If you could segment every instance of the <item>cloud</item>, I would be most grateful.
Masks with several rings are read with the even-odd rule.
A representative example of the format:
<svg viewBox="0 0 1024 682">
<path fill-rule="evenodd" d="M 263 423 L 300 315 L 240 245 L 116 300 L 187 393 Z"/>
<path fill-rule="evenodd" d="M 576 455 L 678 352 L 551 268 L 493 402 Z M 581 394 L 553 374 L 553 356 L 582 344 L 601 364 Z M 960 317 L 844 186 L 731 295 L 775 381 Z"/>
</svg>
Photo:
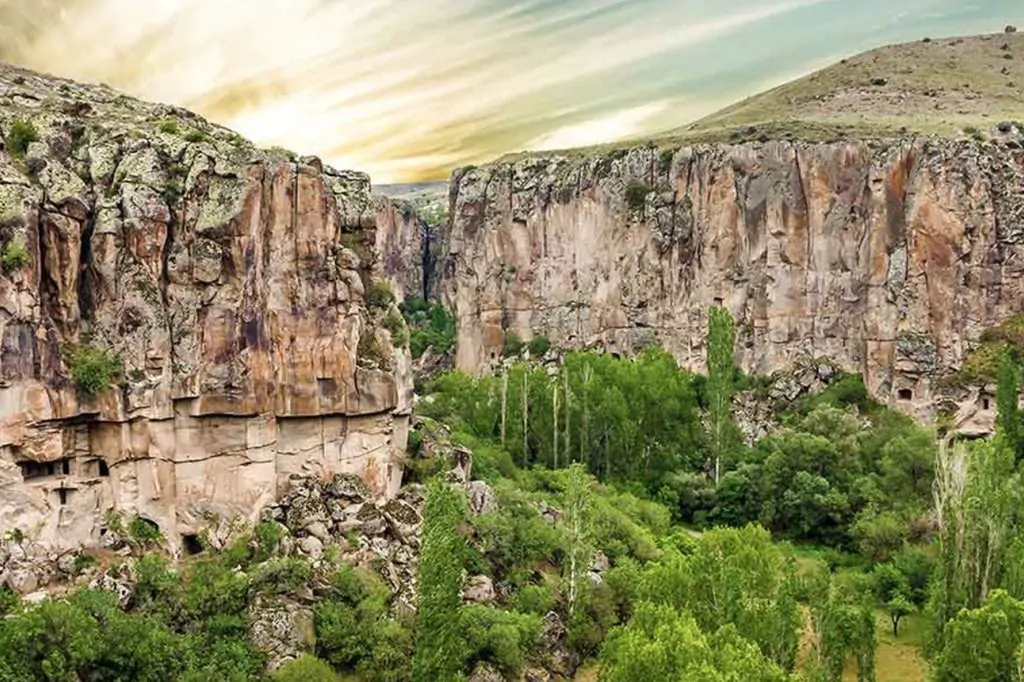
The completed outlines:
<svg viewBox="0 0 1024 682">
<path fill-rule="evenodd" d="M 189 107 L 266 145 L 281 145 L 303 153 L 317 153 L 336 165 L 367 170 L 378 182 L 443 177 L 454 165 L 479 162 L 524 147 L 598 142 L 603 138 L 650 134 L 673 117 L 673 97 L 688 100 L 679 112 L 694 110 L 693 93 L 685 90 L 685 77 L 715 68 L 713 63 L 686 63 L 686 50 L 746 33 L 832 0 L 297 0 L 0 0 L 0 59 L 68 77 L 109 84 L 137 96 Z M 655 67 L 670 78 L 648 76 Z"/>
</svg>

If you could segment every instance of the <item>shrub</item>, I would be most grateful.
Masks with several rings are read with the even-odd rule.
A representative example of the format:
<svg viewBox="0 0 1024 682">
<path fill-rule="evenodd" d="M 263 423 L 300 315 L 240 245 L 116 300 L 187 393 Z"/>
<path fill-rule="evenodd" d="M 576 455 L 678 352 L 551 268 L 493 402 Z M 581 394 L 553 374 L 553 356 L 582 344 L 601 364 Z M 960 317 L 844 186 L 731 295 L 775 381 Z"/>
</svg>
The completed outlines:
<svg viewBox="0 0 1024 682">
<path fill-rule="evenodd" d="M 639 180 L 632 180 L 627 187 L 626 194 L 627 203 L 630 209 L 634 211 L 639 211 L 643 210 L 646 204 L 647 197 L 652 190 L 648 184 Z"/>
<path fill-rule="evenodd" d="M 517 612 L 530 614 L 545 615 L 554 608 L 556 601 L 556 596 L 551 588 L 543 585 L 525 585 L 512 598 L 510 606 Z"/>
<path fill-rule="evenodd" d="M 39 133 L 32 122 L 22 119 L 15 119 L 11 124 L 7 134 L 4 139 L 6 149 L 12 158 L 21 159 L 26 155 L 29 145 L 40 140 Z"/>
<path fill-rule="evenodd" d="M 185 141 L 191 143 L 198 143 L 203 142 L 209 139 L 207 135 L 204 132 L 194 129 L 187 132 L 184 137 Z"/>
<path fill-rule="evenodd" d="M 179 124 L 177 120 L 172 118 L 167 118 L 160 122 L 159 128 L 160 132 L 171 135 L 177 135 L 179 131 Z"/>
<path fill-rule="evenodd" d="M 301 657 L 287 662 L 273 675 L 273 682 L 336 682 L 338 677 L 329 664 L 315 657 L 303 654 Z"/>
<path fill-rule="evenodd" d="M 502 356 L 508 358 L 520 355 L 525 345 L 518 334 L 513 331 L 509 331 L 505 334 L 502 351 Z"/>
<path fill-rule="evenodd" d="M 545 335 L 537 335 L 528 343 L 528 349 L 531 356 L 537 358 L 542 357 L 551 349 L 551 342 Z"/>
<path fill-rule="evenodd" d="M 252 582 L 255 588 L 265 594 L 277 594 L 284 595 L 296 592 L 312 578 L 313 572 L 309 562 L 301 558 L 289 557 L 291 558 L 273 558 L 256 566 L 252 573 Z"/>
<path fill-rule="evenodd" d="M 19 240 L 11 239 L 4 247 L 0 260 L 0 266 L 5 274 L 10 274 L 28 265 L 30 259 L 28 251 L 24 243 Z"/>
<path fill-rule="evenodd" d="M 485 661 L 495 665 L 509 677 L 517 677 L 526 655 L 536 644 L 540 637 L 541 623 L 540 617 L 536 615 L 502 611 L 489 606 L 473 605 L 464 608 L 460 615 L 460 624 L 466 640 L 467 667 L 471 668 L 478 662 Z"/>
<path fill-rule="evenodd" d="M 409 334 L 405 323 L 400 315 L 392 311 L 385 318 L 382 323 L 383 327 L 388 330 L 391 335 L 393 345 L 403 348 L 407 347 L 409 342 Z"/>
<path fill-rule="evenodd" d="M 143 544 L 159 542 L 163 537 L 158 525 L 151 521 L 140 516 L 134 516 L 130 522 L 128 528 L 128 533 L 132 539 Z"/>
<path fill-rule="evenodd" d="M 123 375 L 123 364 L 122 359 L 106 350 L 87 345 L 81 345 L 72 348 L 70 354 L 70 365 L 72 377 L 79 391 L 83 396 L 90 397 L 109 387 Z"/>
<path fill-rule="evenodd" d="M 389 285 L 384 282 L 374 282 L 367 290 L 365 296 L 365 302 L 367 307 L 371 309 L 386 309 L 394 302 L 395 297 Z"/>
</svg>

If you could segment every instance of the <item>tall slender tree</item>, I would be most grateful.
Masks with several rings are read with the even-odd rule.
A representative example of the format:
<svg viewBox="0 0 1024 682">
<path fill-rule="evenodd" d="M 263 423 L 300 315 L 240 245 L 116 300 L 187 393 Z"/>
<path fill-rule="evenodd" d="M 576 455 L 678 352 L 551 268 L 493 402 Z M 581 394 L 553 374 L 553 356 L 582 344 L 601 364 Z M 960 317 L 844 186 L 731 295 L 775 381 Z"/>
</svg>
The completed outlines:
<svg viewBox="0 0 1024 682">
<path fill-rule="evenodd" d="M 707 365 L 708 369 L 707 398 L 709 440 L 715 483 L 720 479 L 723 458 L 727 457 L 735 444 L 735 425 L 732 420 L 731 409 L 735 370 L 734 360 L 735 332 L 733 319 L 728 311 L 721 304 L 710 308 L 707 341 Z"/>
<path fill-rule="evenodd" d="M 575 463 L 569 467 L 569 476 L 566 497 L 565 519 L 568 543 L 567 577 L 569 582 L 568 605 L 570 620 L 573 617 L 584 577 L 589 569 L 592 558 L 592 549 L 590 545 L 590 534 L 592 493 L 590 479 L 583 464 Z"/>
<path fill-rule="evenodd" d="M 424 509 L 421 551 L 418 566 L 418 600 L 412 682 L 455 682 L 462 679 L 463 642 L 458 622 L 466 547 L 458 527 L 464 516 L 464 502 L 458 493 L 439 477 L 429 482 Z"/>
<path fill-rule="evenodd" d="M 996 431 L 1004 440 L 1007 446 L 1014 450 L 1015 456 L 1015 461 L 1019 462 L 1024 456 L 1024 449 L 1021 442 L 1019 397 L 1021 377 L 1020 369 L 1017 363 L 1008 353 L 1004 353 L 1001 358 L 998 371 L 996 400 L 997 406 Z"/>
</svg>

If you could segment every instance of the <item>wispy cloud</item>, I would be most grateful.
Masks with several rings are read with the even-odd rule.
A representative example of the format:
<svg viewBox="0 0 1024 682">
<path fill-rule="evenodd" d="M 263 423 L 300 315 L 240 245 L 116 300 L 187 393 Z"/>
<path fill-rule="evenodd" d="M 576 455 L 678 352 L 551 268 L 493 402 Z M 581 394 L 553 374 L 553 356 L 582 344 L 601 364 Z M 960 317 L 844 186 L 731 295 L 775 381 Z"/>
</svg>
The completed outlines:
<svg viewBox="0 0 1024 682">
<path fill-rule="evenodd" d="M 507 151 L 526 148 L 598 143 L 608 138 L 652 133 L 672 119 L 673 98 L 687 98 L 679 116 L 694 109 L 696 92 L 686 86 L 689 77 L 712 72 L 714 63 L 687 63 L 687 51 L 746 36 L 751 40 L 780 40 L 778 35 L 757 32 L 791 18 L 797 32 L 801 13 L 833 0 L 326 0 L 0 0 L 0 58 L 70 77 L 106 83 L 140 96 L 190 107 L 261 142 L 320 154 L 337 165 L 368 170 L 378 182 L 443 176 L 453 165 L 481 161 Z M 933 9 L 957 0 L 913 0 Z"/>
</svg>

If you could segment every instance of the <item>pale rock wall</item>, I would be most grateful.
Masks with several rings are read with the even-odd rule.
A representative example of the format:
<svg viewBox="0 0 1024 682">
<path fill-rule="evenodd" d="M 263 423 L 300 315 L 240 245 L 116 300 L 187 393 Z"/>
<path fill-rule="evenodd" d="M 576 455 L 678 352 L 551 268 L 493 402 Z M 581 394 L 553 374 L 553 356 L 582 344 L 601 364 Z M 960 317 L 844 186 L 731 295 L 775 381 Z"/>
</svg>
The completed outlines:
<svg viewBox="0 0 1024 682">
<path fill-rule="evenodd" d="M 408 351 L 394 348 L 379 321 L 386 311 L 368 311 L 363 293 L 384 275 L 374 255 L 375 221 L 368 176 L 326 168 L 317 160 L 261 152 L 237 136 L 181 110 L 134 101 L 103 87 L 85 86 L 0 65 L 0 126 L 9 141 L 0 153 L 0 245 L 24 244 L 28 262 L 0 273 L 0 533 L 17 527 L 34 539 L 59 547 L 99 542 L 108 508 L 155 521 L 173 544 L 218 518 L 248 518 L 287 489 L 290 475 L 357 474 L 378 494 L 393 495 L 400 483 L 413 393 Z M 122 379 L 93 397 L 82 394 L 73 379 L 69 351 L 82 344 L 109 351 L 124 362 Z M 23 153 L 9 139 L 16 122 L 31 121 L 39 136 Z"/>
<path fill-rule="evenodd" d="M 720 300 L 737 320 L 737 360 L 746 371 L 765 373 L 792 367 L 799 358 L 828 356 L 846 371 L 861 372 L 873 394 L 927 420 L 945 400 L 937 380 L 957 368 L 985 329 L 1024 309 L 1024 153 L 1016 141 L 975 142 L 912 139 L 886 142 L 845 141 L 826 144 L 775 142 L 662 150 L 646 147 L 580 156 L 532 157 L 457 171 L 453 179 L 450 244 L 442 293 L 459 318 L 457 365 L 478 372 L 499 356 L 505 332 L 514 331 L 526 340 L 541 332 L 566 348 L 601 345 L 626 354 L 651 341 L 667 347 L 687 368 L 703 369 L 707 309 Z M 977 427 L 987 421 L 977 390 L 952 396 L 961 417 Z"/>
</svg>

